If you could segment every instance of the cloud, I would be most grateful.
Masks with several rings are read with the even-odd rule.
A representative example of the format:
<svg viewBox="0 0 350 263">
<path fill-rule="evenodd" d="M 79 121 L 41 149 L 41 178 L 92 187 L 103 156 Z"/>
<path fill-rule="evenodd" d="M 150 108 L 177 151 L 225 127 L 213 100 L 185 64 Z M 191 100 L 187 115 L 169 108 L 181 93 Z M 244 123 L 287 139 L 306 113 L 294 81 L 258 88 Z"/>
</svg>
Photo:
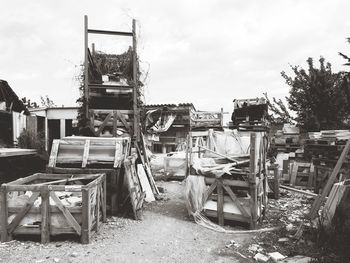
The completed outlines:
<svg viewBox="0 0 350 263">
<path fill-rule="evenodd" d="M 345 42 L 350 24 L 347 13 L 350 7 L 350 2 L 346 0 L 305 1 L 301 0 L 261 0 L 241 1 L 237 0 L 175 1 L 152 0 L 148 1 L 53 1 L 41 0 L 33 1 L 16 0 L 5 3 L 0 19 L 1 49 L 0 78 L 6 79 L 17 93 L 30 98 L 38 99 L 40 95 L 48 94 L 58 105 L 74 105 L 78 94 L 78 83 L 74 80 L 79 73 L 79 66 L 83 60 L 83 14 L 89 15 L 89 27 L 101 29 L 131 31 L 131 17 L 138 18 L 139 38 L 138 44 L 140 56 L 146 71 L 149 65 L 149 78 L 145 93 L 147 102 L 152 103 L 193 102 L 199 110 L 218 110 L 223 106 L 225 111 L 232 111 L 232 99 L 262 96 L 262 92 L 268 92 L 270 96 L 285 97 L 288 93 L 288 88 L 281 77 L 280 72 L 289 68 L 289 64 L 305 66 L 307 57 L 311 56 L 317 59 L 322 55 L 333 64 L 334 70 L 343 70 L 342 59 L 336 54 L 340 51 L 347 53 L 350 46 Z M 93 37 L 89 40 L 95 42 L 98 48 L 108 51 L 124 50 L 130 43 L 124 39 L 116 38 Z"/>
</svg>

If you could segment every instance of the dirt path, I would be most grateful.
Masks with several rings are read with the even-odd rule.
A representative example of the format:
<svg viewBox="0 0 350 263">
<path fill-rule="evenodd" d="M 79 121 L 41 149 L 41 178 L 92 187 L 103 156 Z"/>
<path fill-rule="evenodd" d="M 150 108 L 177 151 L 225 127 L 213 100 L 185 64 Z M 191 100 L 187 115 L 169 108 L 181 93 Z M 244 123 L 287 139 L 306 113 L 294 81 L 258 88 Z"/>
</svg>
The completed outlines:
<svg viewBox="0 0 350 263">
<path fill-rule="evenodd" d="M 115 217 L 109 218 L 108 223 L 102 227 L 100 233 L 92 238 L 91 244 L 83 245 L 75 241 L 54 241 L 44 246 L 32 241 L 15 241 L 5 246 L 0 246 L 0 262 L 127 262 L 214 262 L 251 262 L 244 259 L 235 253 L 233 249 L 224 247 L 232 240 L 241 245 L 245 244 L 250 241 L 252 236 L 246 235 L 232 235 L 217 233 L 197 225 L 189 218 L 185 205 L 185 201 L 182 194 L 184 185 L 177 182 L 160 183 L 166 190 L 166 196 L 170 200 L 162 201 L 147 205 L 143 214 L 143 221 L 137 221 Z"/>
</svg>

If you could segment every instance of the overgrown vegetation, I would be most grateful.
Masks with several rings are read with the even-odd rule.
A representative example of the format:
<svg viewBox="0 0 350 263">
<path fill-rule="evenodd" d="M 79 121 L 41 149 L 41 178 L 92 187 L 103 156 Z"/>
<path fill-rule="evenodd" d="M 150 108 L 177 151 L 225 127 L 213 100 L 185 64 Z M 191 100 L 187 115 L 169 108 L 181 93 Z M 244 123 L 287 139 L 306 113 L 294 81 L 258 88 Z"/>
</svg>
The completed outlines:
<svg viewBox="0 0 350 263">
<path fill-rule="evenodd" d="M 332 73 L 331 64 L 321 57 L 319 60 L 319 68 L 315 68 L 312 57 L 307 59 L 308 69 L 306 70 L 297 66 L 292 66 L 294 77 L 288 76 L 283 70 L 281 73 L 287 84 L 291 87 L 287 99 L 290 109 L 296 112 L 296 119 L 297 123 L 308 131 L 314 131 L 330 129 L 340 129 L 349 127 L 347 122 L 349 118 L 349 87 L 344 84 L 344 77 L 346 73 L 342 72 L 336 73 Z"/>
<path fill-rule="evenodd" d="M 39 154 L 46 154 L 45 147 L 45 134 L 42 132 L 35 134 L 27 130 L 23 130 L 18 138 L 18 145 L 20 148 L 31 149 L 35 149 L 37 150 Z"/>
</svg>

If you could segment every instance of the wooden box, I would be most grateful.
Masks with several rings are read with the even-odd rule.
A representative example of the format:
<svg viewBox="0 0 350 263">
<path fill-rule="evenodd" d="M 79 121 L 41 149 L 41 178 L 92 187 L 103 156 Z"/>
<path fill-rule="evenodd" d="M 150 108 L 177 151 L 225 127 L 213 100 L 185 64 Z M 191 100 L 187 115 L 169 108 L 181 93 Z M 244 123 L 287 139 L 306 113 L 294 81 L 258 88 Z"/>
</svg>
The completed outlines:
<svg viewBox="0 0 350 263">
<path fill-rule="evenodd" d="M 2 185 L 0 189 L 0 219 L 1 239 L 2 243 L 11 240 L 14 235 L 40 235 L 42 244 L 49 242 L 51 236 L 62 234 L 75 234 L 81 237 L 81 242 L 85 244 L 89 243 L 91 235 L 99 229 L 100 224 L 106 220 L 106 178 L 105 174 L 50 174 L 39 173 Z"/>
</svg>

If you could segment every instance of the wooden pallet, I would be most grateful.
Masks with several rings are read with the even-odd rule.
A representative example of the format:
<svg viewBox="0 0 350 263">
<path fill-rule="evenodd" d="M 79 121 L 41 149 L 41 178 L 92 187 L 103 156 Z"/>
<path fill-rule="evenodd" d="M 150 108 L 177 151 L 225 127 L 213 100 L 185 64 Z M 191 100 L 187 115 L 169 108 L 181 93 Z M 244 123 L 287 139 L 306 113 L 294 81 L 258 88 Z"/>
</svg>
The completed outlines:
<svg viewBox="0 0 350 263">
<path fill-rule="evenodd" d="M 290 185 L 295 186 L 303 187 L 309 189 L 314 188 L 314 173 L 313 169 L 314 169 L 311 163 L 308 163 L 294 162 L 291 169 L 290 174 Z"/>
<path fill-rule="evenodd" d="M 50 241 L 50 236 L 65 234 L 75 234 L 80 236 L 82 243 L 86 244 L 90 242 L 91 235 L 99 230 L 100 224 L 106 220 L 106 178 L 105 174 L 90 174 L 64 175 L 38 173 L 33 175 L 2 185 L 0 189 L 0 211 L 1 241 L 4 242 L 10 241 L 14 236 L 21 235 L 40 235 L 42 244 Z M 73 193 L 81 198 L 81 206 L 77 206 L 67 207 L 57 195 L 60 192 Z M 8 196 L 20 193 L 24 196 L 24 191 L 32 195 L 21 205 L 18 196 L 11 200 Z M 33 224 L 24 223 L 29 221 Z"/>
</svg>

